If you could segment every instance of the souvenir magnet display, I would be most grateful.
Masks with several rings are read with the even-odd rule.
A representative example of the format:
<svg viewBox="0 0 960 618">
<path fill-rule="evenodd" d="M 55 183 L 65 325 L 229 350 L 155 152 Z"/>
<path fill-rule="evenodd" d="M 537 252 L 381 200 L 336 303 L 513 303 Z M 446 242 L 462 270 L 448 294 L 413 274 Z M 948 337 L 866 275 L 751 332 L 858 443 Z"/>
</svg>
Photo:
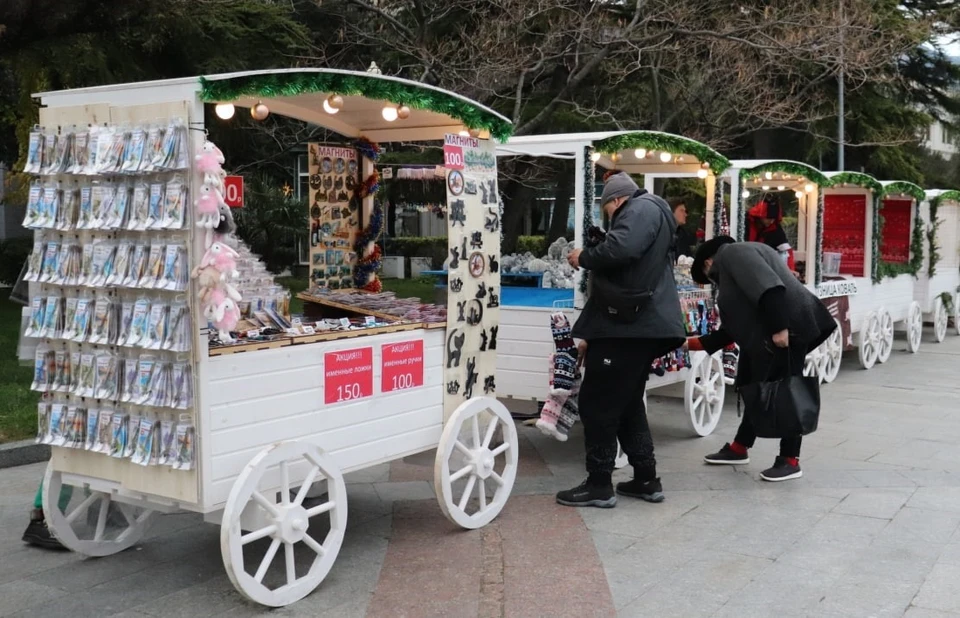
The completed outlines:
<svg viewBox="0 0 960 618">
<path fill-rule="evenodd" d="M 484 388 L 484 393 L 489 394 L 495 391 L 496 387 L 495 382 L 495 375 L 490 375 L 485 377 Z"/>
<path fill-rule="evenodd" d="M 472 396 L 474 387 L 478 378 L 478 374 L 476 371 L 476 357 L 472 357 L 468 359 L 466 364 L 467 374 L 466 382 L 464 388 L 464 398 L 469 400 Z"/>
<path fill-rule="evenodd" d="M 470 275 L 475 278 L 479 278 L 482 277 L 485 271 L 485 260 L 484 256 L 481 252 L 477 251 L 470 254 L 468 265 Z"/>
<path fill-rule="evenodd" d="M 463 287 L 463 280 L 458 277 L 451 280 L 449 284 L 450 290 L 455 293 L 460 293 Z M 453 268 L 453 266 L 450 267 Z"/>
<path fill-rule="evenodd" d="M 473 326 L 480 324 L 483 318 L 483 303 L 477 299 L 473 299 L 470 301 L 470 307 L 468 315 L 466 317 L 467 324 Z"/>
<path fill-rule="evenodd" d="M 461 356 L 461 352 L 465 339 L 465 334 L 458 329 L 453 328 L 447 338 L 447 368 L 455 367 L 459 367 Z"/>
<path fill-rule="evenodd" d="M 453 170 L 448 174 L 447 179 L 448 188 L 451 194 L 458 196 L 462 195 L 464 191 L 464 179 L 462 173 L 456 170 Z"/>
</svg>

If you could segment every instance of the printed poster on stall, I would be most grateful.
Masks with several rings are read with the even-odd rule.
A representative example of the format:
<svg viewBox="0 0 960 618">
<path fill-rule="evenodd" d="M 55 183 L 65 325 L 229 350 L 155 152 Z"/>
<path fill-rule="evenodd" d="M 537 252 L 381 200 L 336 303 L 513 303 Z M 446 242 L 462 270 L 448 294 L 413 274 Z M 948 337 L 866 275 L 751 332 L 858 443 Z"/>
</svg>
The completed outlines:
<svg viewBox="0 0 960 618">
<path fill-rule="evenodd" d="M 360 177 L 359 154 L 354 148 L 313 143 L 308 146 L 309 158 L 309 216 L 310 234 L 309 275 L 312 284 L 333 289 L 353 288 L 353 269 L 357 259 L 354 249 L 354 242 L 360 226 L 360 203 L 354 196 Z"/>
<path fill-rule="evenodd" d="M 464 401 L 473 397 L 486 395 L 495 396 L 495 376 L 501 285 L 499 265 L 500 255 L 500 217 L 495 148 L 493 141 L 447 134 L 444 147 L 447 194 L 448 256 L 447 260 L 448 282 L 448 314 L 444 357 L 445 419 Z"/>
</svg>

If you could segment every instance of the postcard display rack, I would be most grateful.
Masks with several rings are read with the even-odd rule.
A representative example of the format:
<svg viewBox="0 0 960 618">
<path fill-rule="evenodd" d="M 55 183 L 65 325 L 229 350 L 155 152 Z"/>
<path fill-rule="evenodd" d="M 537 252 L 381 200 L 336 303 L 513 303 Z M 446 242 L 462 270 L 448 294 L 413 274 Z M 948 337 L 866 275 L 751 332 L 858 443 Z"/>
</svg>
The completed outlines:
<svg viewBox="0 0 960 618">
<path fill-rule="evenodd" d="M 210 347 L 209 340 L 236 337 L 230 320 L 251 298 L 236 297 L 270 285 L 231 269 L 249 261 L 242 249 L 230 259 L 214 260 L 208 249 L 216 243 L 237 248 L 237 242 L 200 226 L 199 201 L 218 180 L 200 172 L 192 159 L 205 152 L 204 102 L 270 110 L 334 129 L 355 140 L 410 141 L 438 140 L 467 130 L 465 117 L 481 126 L 470 133 L 509 135 L 509 121 L 486 108 L 441 89 L 380 75 L 319 69 L 254 72 L 43 93 L 40 122 L 46 127 L 118 127 L 131 137 L 138 127 L 160 127 L 178 134 L 186 162 L 93 177 L 64 173 L 39 177 L 40 186 L 129 186 L 131 199 L 140 183 L 165 183 L 166 196 L 179 181 L 185 210 L 183 224 L 143 229 L 49 229 L 49 220 L 34 221 L 38 243 L 58 242 L 57 253 L 79 260 L 81 277 L 86 272 L 85 247 L 93 244 L 91 259 L 126 242 L 153 247 L 175 246 L 180 268 L 171 279 L 163 267 L 151 287 L 57 285 L 48 280 L 31 282 L 31 295 L 67 314 L 67 298 L 89 298 L 90 336 L 77 343 L 54 338 L 45 314 L 38 334 L 54 354 L 43 357 L 39 371 L 50 375 L 51 398 L 72 421 L 58 433 L 45 479 L 44 508 L 48 523 L 67 548 L 90 556 L 107 556 L 138 543 L 156 512 L 192 511 L 221 526 L 221 551 L 228 578 L 244 597 L 266 606 L 284 606 L 303 598 L 321 584 L 337 558 L 347 523 L 346 473 L 436 448 L 434 484 L 443 513 L 463 528 L 480 528 L 498 516 L 510 494 L 517 471 L 517 433 L 508 411 L 494 398 L 499 277 L 499 214 L 493 219 L 475 201 L 470 180 L 495 183 L 496 167 L 489 139 L 473 139 L 463 147 L 465 184 L 452 186 L 451 249 L 470 248 L 458 272 L 464 283 L 458 296 L 451 295 L 451 333 L 440 324 L 407 323 L 401 328 L 288 337 L 279 345 L 260 350 L 246 345 Z M 186 338 L 143 339 L 132 346 L 117 342 L 125 303 L 136 303 L 142 295 L 159 305 L 190 317 Z M 100 430 L 83 432 L 78 420 L 81 408 L 91 424 L 91 409 L 151 419 L 146 423 L 124 425 L 134 447 L 132 458 L 101 451 Z M 395 126 L 380 117 L 384 101 L 361 94 L 365 89 L 382 96 L 385 88 L 438 100 L 456 113 L 406 108 Z M 357 234 L 370 234 L 377 223 L 373 158 L 357 148 L 357 174 L 371 189 L 349 216 L 356 217 Z M 148 382 L 149 395 L 169 393 L 170 399 L 124 401 L 124 369 L 135 367 L 138 379 L 147 373 L 144 361 L 152 356 L 170 385 Z M 70 385 L 93 367 L 92 391 L 60 391 L 65 351 L 79 351 L 79 366 L 71 365 Z M 236 93 L 249 80 L 258 83 L 297 82 L 297 94 L 269 98 Z M 357 266 L 376 262 L 374 243 L 364 245 L 356 236 L 357 260 L 337 263 L 336 279 L 343 283 L 340 267 L 350 265 L 357 283 Z M 99 339 L 97 300 L 103 295 L 117 311 L 106 338 Z M 221 276 L 184 277 L 209 259 L 223 268 Z M 324 111 L 323 101 L 336 97 L 344 109 L 336 118 Z M 77 487 L 67 507 L 58 504 L 63 486 Z M 350 96 L 317 89 L 339 83 Z M 216 292 L 225 311 L 211 310 L 210 295 Z M 460 318 L 456 297 L 467 301 Z M 109 378 L 116 365 L 116 395 Z"/>
</svg>

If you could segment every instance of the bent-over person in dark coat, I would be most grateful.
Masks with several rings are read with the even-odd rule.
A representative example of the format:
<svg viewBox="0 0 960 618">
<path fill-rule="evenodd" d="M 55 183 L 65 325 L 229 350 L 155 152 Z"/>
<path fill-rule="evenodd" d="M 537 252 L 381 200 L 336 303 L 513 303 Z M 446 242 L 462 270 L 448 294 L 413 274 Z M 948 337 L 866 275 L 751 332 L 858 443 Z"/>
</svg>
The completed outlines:
<svg viewBox="0 0 960 618">
<path fill-rule="evenodd" d="M 717 301 L 722 327 L 715 333 L 688 340 L 689 350 L 703 350 L 711 354 L 735 342 L 741 349 L 736 382 L 738 386 L 755 382 L 781 379 L 790 375 L 801 376 L 806 355 L 827 339 L 836 327 L 834 319 L 820 300 L 797 280 L 776 250 L 762 243 L 750 242 L 736 243 L 731 237 L 721 236 L 708 241 L 698 249 L 691 271 L 694 280 L 702 284 L 712 283 L 718 288 Z M 705 463 L 716 465 L 749 464 L 748 449 L 754 445 L 757 436 L 746 413 L 733 442 L 726 444 L 719 452 L 705 456 Z M 802 477 L 799 461 L 801 435 L 783 437 L 780 442 L 780 453 L 773 466 L 760 474 L 765 481 L 780 481 Z"/>
</svg>

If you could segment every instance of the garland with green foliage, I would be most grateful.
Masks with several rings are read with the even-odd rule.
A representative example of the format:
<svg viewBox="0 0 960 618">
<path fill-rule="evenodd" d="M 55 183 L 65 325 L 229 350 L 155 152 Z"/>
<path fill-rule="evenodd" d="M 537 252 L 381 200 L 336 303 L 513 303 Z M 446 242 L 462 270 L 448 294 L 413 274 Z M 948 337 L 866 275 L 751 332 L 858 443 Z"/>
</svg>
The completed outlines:
<svg viewBox="0 0 960 618">
<path fill-rule="evenodd" d="M 960 202 L 960 191 L 950 190 L 936 197 L 930 201 L 930 226 L 927 230 L 927 238 L 929 250 L 929 256 L 927 274 L 930 279 L 936 275 L 936 267 L 941 258 L 939 251 L 940 248 L 937 242 L 937 237 L 940 225 L 940 221 L 938 217 L 938 210 L 941 203 L 945 201 L 951 201 Z"/>
<path fill-rule="evenodd" d="M 595 169 L 592 157 L 595 148 L 587 145 L 584 149 L 584 184 L 582 224 L 583 228 L 582 232 L 585 238 L 585 236 L 590 227 L 595 225 L 593 218 L 593 209 L 596 195 L 595 178 Z M 579 288 L 582 295 L 587 295 L 589 287 L 589 277 L 587 271 L 581 269 Z M 582 244 L 583 238 L 579 239 Z"/>
<path fill-rule="evenodd" d="M 884 186 L 881 196 L 887 197 L 899 194 L 909 196 L 916 200 L 917 205 L 926 200 L 926 195 L 922 188 L 913 183 L 904 181 L 896 181 Z"/>
<path fill-rule="evenodd" d="M 761 176 L 766 172 L 777 173 L 784 173 L 793 175 L 807 179 L 821 187 L 831 186 L 831 181 L 819 171 L 809 165 L 787 161 L 772 161 L 748 170 L 744 170 L 742 173 L 743 178 Z"/>
<path fill-rule="evenodd" d="M 640 149 L 664 151 L 677 155 L 688 155 L 695 156 L 698 161 L 709 163 L 714 174 L 720 174 L 731 166 L 729 160 L 705 144 L 680 136 L 653 131 L 638 131 L 606 138 L 595 143 L 596 151 L 608 154 L 618 153 L 624 151 Z"/>
<path fill-rule="evenodd" d="M 924 223 L 919 214 L 919 206 L 914 203 L 914 223 L 911 235 L 910 252 L 910 257 L 907 263 L 893 263 L 881 261 L 877 264 L 874 282 L 879 283 L 883 278 L 909 274 L 916 278 L 921 270 L 924 259 Z M 874 240 L 875 247 L 874 251 L 875 257 L 879 252 L 879 233 Z M 882 217 L 877 217 L 880 221 L 879 231 L 882 235 L 883 223 Z"/>
<path fill-rule="evenodd" d="M 220 80 L 210 80 L 200 77 L 202 100 L 210 102 L 231 102 L 243 96 L 270 98 L 294 96 L 313 93 L 325 93 L 365 97 L 443 114 L 459 120 L 469 129 L 490 131 L 491 136 L 502 142 L 512 136 L 513 126 L 509 121 L 489 111 L 447 92 L 429 87 L 391 80 L 375 75 L 304 71 L 298 72 L 251 75 Z"/>
<path fill-rule="evenodd" d="M 825 202 L 824 191 L 820 190 L 818 194 L 816 226 L 816 245 L 817 249 L 816 256 L 815 281 L 815 285 L 819 285 L 822 281 L 823 247 L 824 224 Z"/>
<path fill-rule="evenodd" d="M 874 195 L 879 195 L 883 193 L 883 187 L 881 183 L 871 176 L 857 172 L 842 172 L 829 177 L 830 185 L 834 187 L 844 184 L 850 184 L 873 191 Z"/>
</svg>

